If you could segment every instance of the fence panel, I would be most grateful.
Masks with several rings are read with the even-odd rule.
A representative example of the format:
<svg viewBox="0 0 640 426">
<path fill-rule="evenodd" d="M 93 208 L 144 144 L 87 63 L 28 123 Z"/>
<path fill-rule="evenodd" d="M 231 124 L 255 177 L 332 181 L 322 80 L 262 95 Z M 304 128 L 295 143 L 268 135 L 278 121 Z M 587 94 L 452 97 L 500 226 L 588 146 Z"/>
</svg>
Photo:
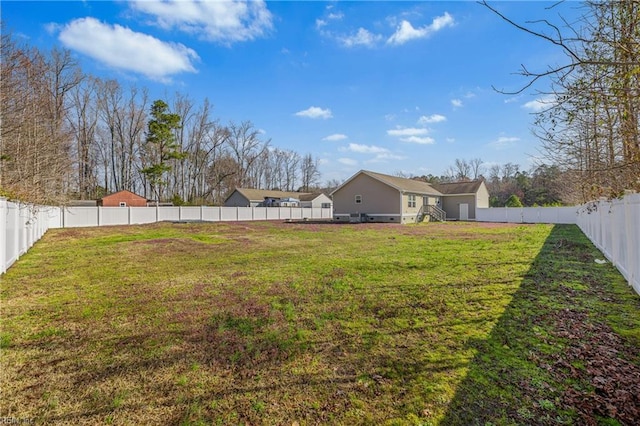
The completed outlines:
<svg viewBox="0 0 640 426">
<path fill-rule="evenodd" d="M 180 207 L 180 220 L 198 221 L 202 219 L 202 207 L 197 207 L 187 206 L 185 207 Z"/>
<path fill-rule="evenodd" d="M 63 227 L 85 227 L 98 226 L 99 222 L 98 219 L 98 207 L 67 207 L 63 209 Z"/>
<path fill-rule="evenodd" d="M 288 207 L 280 207 L 279 210 L 279 219 L 291 219 L 291 216 L 292 208 Z"/>
<path fill-rule="evenodd" d="M 130 225 L 130 208 L 114 207 L 98 207 L 99 216 L 99 226 L 122 225 Z"/>
<path fill-rule="evenodd" d="M 267 207 L 255 207 L 254 209 L 253 207 L 254 215 L 254 220 L 267 220 Z"/>
<path fill-rule="evenodd" d="M 202 207 L 202 220 L 216 222 L 221 221 L 221 208 L 219 207 Z"/>
<path fill-rule="evenodd" d="M 253 209 L 249 207 L 238 207 L 237 210 L 237 220 L 240 221 L 249 221 L 253 220 Z"/>
<path fill-rule="evenodd" d="M 506 207 L 494 207 L 490 208 L 476 208 L 476 220 L 480 222 L 495 222 L 518 223 L 542 223 L 565 224 L 575 224 L 577 220 L 577 213 L 578 207 L 514 207 L 510 208 Z"/>
<path fill-rule="evenodd" d="M 237 221 L 238 217 L 237 213 L 239 208 L 235 207 L 220 207 L 220 220 L 223 221 Z"/>
<path fill-rule="evenodd" d="M 180 207 L 157 207 L 158 215 L 158 221 L 180 221 Z"/>
<path fill-rule="evenodd" d="M 155 208 L 143 207 L 130 207 L 128 208 L 130 216 L 129 215 L 130 224 L 144 224 L 153 223 L 157 221 L 157 212 Z"/>
<path fill-rule="evenodd" d="M 28 204 L 8 202 L 5 198 L 0 197 L 0 275 L 6 272 L 9 267 L 13 264 L 35 244 L 44 234 L 48 230 L 50 222 L 50 214 L 56 210 Z"/>
<path fill-rule="evenodd" d="M 593 243 L 603 254 L 621 273 L 638 294 L 640 294 L 640 194 L 626 194 L 623 199 L 611 201 L 601 200 L 597 202 L 587 203 L 578 210 L 578 226 Z"/>
</svg>

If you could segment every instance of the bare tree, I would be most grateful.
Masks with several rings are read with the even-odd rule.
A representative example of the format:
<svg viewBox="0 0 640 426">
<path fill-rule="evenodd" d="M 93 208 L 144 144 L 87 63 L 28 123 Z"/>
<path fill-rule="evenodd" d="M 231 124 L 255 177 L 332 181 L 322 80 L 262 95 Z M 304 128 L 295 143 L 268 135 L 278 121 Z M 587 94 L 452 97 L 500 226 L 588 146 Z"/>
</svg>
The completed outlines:
<svg viewBox="0 0 640 426">
<path fill-rule="evenodd" d="M 472 180 L 476 180 L 480 178 L 483 174 L 484 173 L 483 160 L 479 158 L 474 158 L 470 160 L 469 159 L 469 164 L 471 175 Z"/>
<path fill-rule="evenodd" d="M 313 158 L 313 156 L 309 153 L 304 156 L 301 163 L 300 168 L 302 184 L 301 188 L 303 192 L 308 192 L 317 185 L 320 177 L 319 164 L 318 160 Z"/>
<path fill-rule="evenodd" d="M 19 46 L 12 38 L 11 34 L 3 33 L 0 67 L 1 85 L 0 104 L 2 119 L 2 140 L 0 144 L 0 191 L 14 198 L 37 203 L 65 203 L 69 188 L 72 138 L 66 120 L 68 109 L 68 94 L 81 80 L 77 64 L 67 52 L 54 50 L 48 56 L 35 49 Z"/>
<path fill-rule="evenodd" d="M 71 92 L 72 108 L 68 118 L 75 140 L 75 156 L 77 179 L 75 185 L 79 199 L 95 198 L 102 194 L 97 194 L 97 130 L 98 124 L 97 99 L 97 92 L 98 84 L 95 78 L 86 78 L 81 85 L 76 86 Z"/>
<path fill-rule="evenodd" d="M 235 181 L 236 187 L 252 187 L 257 184 L 250 179 L 251 173 L 251 169 L 256 161 L 268 147 L 269 141 L 263 142 L 260 138 L 260 133 L 249 120 L 238 124 L 231 122 L 228 127 L 229 131 L 229 136 L 226 142 L 232 157 L 236 161 Z"/>
<path fill-rule="evenodd" d="M 528 80 L 516 93 L 524 91 L 542 79 L 548 77 L 552 88 L 546 92 L 549 100 L 546 109 L 536 115 L 537 134 L 543 142 L 543 152 L 552 163 L 560 166 L 580 189 L 583 200 L 599 196 L 618 196 L 626 189 L 640 189 L 640 75 L 637 71 L 640 66 L 640 0 L 616 1 L 586 1 L 584 17 L 577 24 L 570 24 L 560 16 L 560 24 L 555 24 L 546 19 L 519 24 L 508 18 L 485 1 L 480 3 L 517 28 L 558 47 L 566 55 L 567 63 L 550 67 L 543 71 L 532 71 L 523 65 L 520 73 Z"/>
</svg>

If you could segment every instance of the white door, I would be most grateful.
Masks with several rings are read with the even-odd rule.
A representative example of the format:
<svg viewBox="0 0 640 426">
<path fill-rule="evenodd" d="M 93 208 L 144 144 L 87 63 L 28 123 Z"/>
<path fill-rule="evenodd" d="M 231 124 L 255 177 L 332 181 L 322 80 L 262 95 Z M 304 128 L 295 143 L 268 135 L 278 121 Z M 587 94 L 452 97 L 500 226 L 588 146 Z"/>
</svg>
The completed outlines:
<svg viewBox="0 0 640 426">
<path fill-rule="evenodd" d="M 468 204 L 466 203 L 461 203 L 459 206 L 459 220 L 461 220 L 465 221 L 469 219 L 468 214 Z"/>
</svg>

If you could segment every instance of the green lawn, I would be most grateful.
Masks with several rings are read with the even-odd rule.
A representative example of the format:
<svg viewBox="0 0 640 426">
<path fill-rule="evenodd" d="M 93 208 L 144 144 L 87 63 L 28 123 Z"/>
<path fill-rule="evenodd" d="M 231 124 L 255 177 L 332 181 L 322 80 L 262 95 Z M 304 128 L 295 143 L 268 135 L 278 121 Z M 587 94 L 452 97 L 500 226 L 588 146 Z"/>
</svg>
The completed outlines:
<svg viewBox="0 0 640 426">
<path fill-rule="evenodd" d="M 32 418 L 41 423 L 70 424 L 264 424 L 268 425 L 363 424 L 548 424 L 593 422 L 610 425 L 627 424 L 640 414 L 640 299 L 610 264 L 600 265 L 593 260 L 602 257 L 575 226 L 426 223 L 417 226 L 256 223 L 178 224 L 52 230 L 1 279 L 1 417 Z"/>
</svg>

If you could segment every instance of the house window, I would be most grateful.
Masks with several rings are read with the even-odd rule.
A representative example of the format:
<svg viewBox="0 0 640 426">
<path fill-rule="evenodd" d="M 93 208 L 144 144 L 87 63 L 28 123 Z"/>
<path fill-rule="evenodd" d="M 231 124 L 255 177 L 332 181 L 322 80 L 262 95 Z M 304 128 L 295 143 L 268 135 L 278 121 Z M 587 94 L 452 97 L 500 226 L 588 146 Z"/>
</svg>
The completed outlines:
<svg viewBox="0 0 640 426">
<path fill-rule="evenodd" d="M 408 195 L 408 207 L 413 208 L 417 207 L 416 206 L 416 196 L 414 195 Z"/>
<path fill-rule="evenodd" d="M 361 204 L 362 202 L 362 196 L 360 195 L 355 195 L 355 203 L 357 204 Z"/>
<path fill-rule="evenodd" d="M 331 208 L 331 203 L 322 203 L 321 206 L 321 208 Z"/>
<path fill-rule="evenodd" d="M 121 207 L 125 207 L 127 206 L 126 203 L 127 202 L 119 202 L 119 206 Z"/>
</svg>

